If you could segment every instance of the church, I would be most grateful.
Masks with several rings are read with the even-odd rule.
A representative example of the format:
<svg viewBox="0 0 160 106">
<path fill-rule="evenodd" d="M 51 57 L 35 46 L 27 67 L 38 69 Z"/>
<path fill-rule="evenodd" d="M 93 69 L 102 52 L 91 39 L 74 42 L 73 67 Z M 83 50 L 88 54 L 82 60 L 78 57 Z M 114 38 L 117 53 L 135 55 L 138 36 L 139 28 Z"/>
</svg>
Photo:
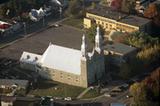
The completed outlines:
<svg viewBox="0 0 160 106">
<path fill-rule="evenodd" d="M 104 53 L 102 47 L 102 37 L 100 33 L 100 29 L 98 26 L 96 30 L 95 41 L 95 45 L 92 51 L 88 52 L 87 48 L 86 39 L 85 35 L 82 36 L 82 39 L 81 50 L 77 50 L 72 48 L 62 47 L 64 46 L 55 45 L 51 43 L 49 45 L 45 52 L 41 55 L 36 54 L 27 52 L 24 51 L 20 59 L 20 63 L 22 68 L 24 68 L 35 71 L 42 77 L 48 79 L 71 85 L 83 87 L 85 88 L 89 86 L 95 82 L 99 81 L 104 74 L 105 72 Z"/>
</svg>

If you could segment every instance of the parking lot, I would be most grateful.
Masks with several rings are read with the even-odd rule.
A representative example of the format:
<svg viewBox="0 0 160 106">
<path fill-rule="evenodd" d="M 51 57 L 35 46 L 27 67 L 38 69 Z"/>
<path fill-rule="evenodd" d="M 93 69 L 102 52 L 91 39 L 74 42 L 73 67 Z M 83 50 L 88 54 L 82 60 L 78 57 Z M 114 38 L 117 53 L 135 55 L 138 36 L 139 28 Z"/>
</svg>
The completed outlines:
<svg viewBox="0 0 160 106">
<path fill-rule="evenodd" d="M 83 33 L 83 32 L 77 29 L 65 26 L 61 26 L 59 27 L 51 27 L 46 30 L 39 32 L 35 33 L 35 34 L 27 38 L 23 38 L 7 47 L 0 50 L 0 57 L 3 57 L 12 59 L 19 60 L 20 57 L 23 51 L 26 51 L 39 54 L 42 54 L 45 50 L 51 41 L 54 44 L 60 45 L 76 49 L 80 49 L 81 43 L 81 37 Z"/>
</svg>

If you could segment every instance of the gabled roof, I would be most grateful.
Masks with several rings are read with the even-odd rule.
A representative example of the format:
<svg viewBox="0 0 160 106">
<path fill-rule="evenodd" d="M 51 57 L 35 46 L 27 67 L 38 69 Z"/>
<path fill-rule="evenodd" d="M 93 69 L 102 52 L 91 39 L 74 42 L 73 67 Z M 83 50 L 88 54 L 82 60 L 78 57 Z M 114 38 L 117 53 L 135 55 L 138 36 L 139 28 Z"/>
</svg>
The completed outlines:
<svg viewBox="0 0 160 106">
<path fill-rule="evenodd" d="M 66 72 L 80 75 L 81 71 L 80 65 L 81 61 L 81 51 L 79 50 L 77 50 L 69 48 L 64 47 L 51 44 L 49 46 L 42 56 L 42 58 L 40 62 L 43 66 L 53 69 L 55 69 Z"/>
<path fill-rule="evenodd" d="M 21 55 L 20 61 L 23 62 L 34 64 L 39 63 L 39 62 L 41 59 L 41 55 L 39 55 L 27 52 L 23 52 L 22 57 Z"/>
</svg>

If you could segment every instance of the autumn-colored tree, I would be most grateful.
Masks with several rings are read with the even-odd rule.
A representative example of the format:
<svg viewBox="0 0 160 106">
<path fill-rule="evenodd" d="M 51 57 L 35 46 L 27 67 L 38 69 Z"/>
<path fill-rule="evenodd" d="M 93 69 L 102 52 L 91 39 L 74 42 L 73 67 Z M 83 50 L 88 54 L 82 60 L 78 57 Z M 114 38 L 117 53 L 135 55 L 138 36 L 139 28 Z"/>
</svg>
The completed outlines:
<svg viewBox="0 0 160 106">
<path fill-rule="evenodd" d="M 150 76 L 146 77 L 146 79 L 141 82 L 137 83 L 135 83 L 131 86 L 129 90 L 130 92 L 133 96 L 133 106 L 159 106 L 159 93 L 160 85 L 159 87 L 160 81 L 159 82 L 160 73 L 159 75 L 160 71 L 160 68 L 157 68 Z"/>
<path fill-rule="evenodd" d="M 158 15 L 158 12 L 156 4 L 150 4 L 148 8 L 145 10 L 144 15 L 144 16 L 148 18 L 152 18 Z"/>
<path fill-rule="evenodd" d="M 115 10 L 119 10 L 121 7 L 122 0 L 113 0 L 111 3 L 111 8 Z"/>
<path fill-rule="evenodd" d="M 145 9 L 144 16 L 148 18 L 153 19 L 154 24 L 160 26 L 160 5 L 158 4 L 153 4 L 153 3 L 149 5 L 149 6 L 146 10 Z"/>
<path fill-rule="evenodd" d="M 155 44 L 155 45 L 143 48 L 137 55 L 138 58 L 144 62 L 144 63 L 149 64 L 155 61 L 160 58 L 160 53 L 159 55 L 160 51 L 160 45 L 159 44 Z"/>
</svg>

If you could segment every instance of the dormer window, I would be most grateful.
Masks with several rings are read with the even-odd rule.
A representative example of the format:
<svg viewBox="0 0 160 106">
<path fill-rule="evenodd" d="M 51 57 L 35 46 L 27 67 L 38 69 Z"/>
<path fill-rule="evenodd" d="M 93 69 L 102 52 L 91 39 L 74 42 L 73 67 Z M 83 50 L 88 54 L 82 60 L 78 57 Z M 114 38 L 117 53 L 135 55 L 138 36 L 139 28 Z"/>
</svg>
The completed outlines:
<svg viewBox="0 0 160 106">
<path fill-rule="evenodd" d="M 27 55 L 27 59 L 31 58 L 29 57 L 31 56 Z"/>
<path fill-rule="evenodd" d="M 39 60 L 38 59 L 38 57 L 35 57 L 35 61 Z"/>
</svg>

